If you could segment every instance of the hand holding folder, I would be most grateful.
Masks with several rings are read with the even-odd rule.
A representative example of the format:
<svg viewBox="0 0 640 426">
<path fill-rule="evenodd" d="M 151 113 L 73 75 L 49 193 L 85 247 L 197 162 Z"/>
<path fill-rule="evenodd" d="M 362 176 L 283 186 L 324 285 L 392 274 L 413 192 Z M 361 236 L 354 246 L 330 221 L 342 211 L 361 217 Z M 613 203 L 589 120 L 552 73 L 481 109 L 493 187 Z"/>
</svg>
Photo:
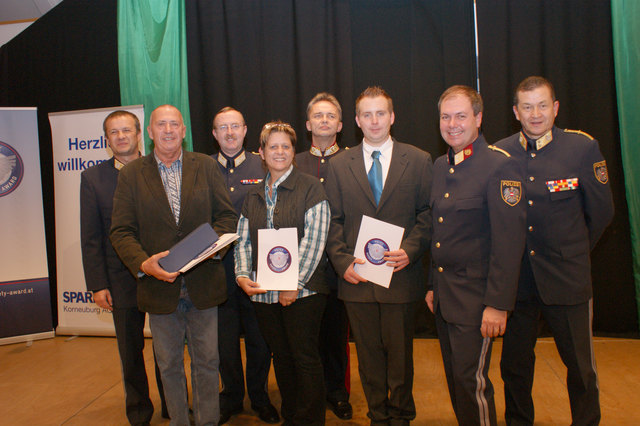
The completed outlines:
<svg viewBox="0 0 640 426">
<path fill-rule="evenodd" d="M 220 238 L 209 223 L 203 223 L 170 249 L 168 255 L 159 260 L 160 266 L 168 272 L 179 272 L 184 273 L 196 265 L 215 254 L 220 250 L 239 238 L 238 234 L 232 233 L 223 234 Z"/>
</svg>

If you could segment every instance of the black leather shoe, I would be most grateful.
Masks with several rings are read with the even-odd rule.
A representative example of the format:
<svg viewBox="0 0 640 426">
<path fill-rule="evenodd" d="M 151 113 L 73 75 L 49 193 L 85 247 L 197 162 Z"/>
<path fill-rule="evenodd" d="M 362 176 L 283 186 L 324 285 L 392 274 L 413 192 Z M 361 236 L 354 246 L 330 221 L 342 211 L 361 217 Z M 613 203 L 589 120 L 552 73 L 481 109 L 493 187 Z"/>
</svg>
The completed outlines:
<svg viewBox="0 0 640 426">
<path fill-rule="evenodd" d="M 327 400 L 328 406 L 339 419 L 344 420 L 348 420 L 352 418 L 353 412 L 351 404 L 347 401 L 333 401 Z"/>
<path fill-rule="evenodd" d="M 268 403 L 267 405 L 261 406 L 256 406 L 252 405 L 252 409 L 258 413 L 258 417 L 265 423 L 274 424 L 279 422 L 280 418 L 278 413 L 276 409 L 272 404 Z"/>
<path fill-rule="evenodd" d="M 242 406 L 231 409 L 221 409 L 220 415 L 220 419 L 217 425 L 221 425 L 227 423 L 230 419 L 232 415 L 238 414 L 243 411 L 243 407 Z"/>
</svg>

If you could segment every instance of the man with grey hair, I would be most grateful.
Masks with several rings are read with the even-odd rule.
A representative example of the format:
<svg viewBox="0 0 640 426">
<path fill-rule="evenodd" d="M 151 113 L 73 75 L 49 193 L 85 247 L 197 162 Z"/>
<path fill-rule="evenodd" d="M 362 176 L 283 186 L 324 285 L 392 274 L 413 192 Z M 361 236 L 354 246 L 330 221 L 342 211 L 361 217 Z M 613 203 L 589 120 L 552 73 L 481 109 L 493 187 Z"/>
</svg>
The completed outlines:
<svg viewBox="0 0 640 426">
<path fill-rule="evenodd" d="M 117 253 L 132 274 L 138 277 L 138 307 L 142 311 L 148 312 L 154 347 L 162 377 L 167 404 L 172 425 L 189 425 L 189 413 L 184 366 L 184 345 L 186 339 L 191 359 L 194 416 L 197 425 L 216 425 L 219 420 L 219 403 L 217 306 L 226 300 L 226 287 L 222 262 L 209 258 L 183 274 L 163 269 L 159 261 L 169 254 L 169 249 L 202 224 L 209 223 L 219 235 L 235 231 L 237 218 L 218 167 L 212 158 L 203 154 L 184 151 L 181 146 L 187 132 L 180 111 L 172 105 L 162 105 L 152 112 L 147 130 L 154 143 L 153 152 L 128 164 L 121 170 L 115 192 L 111 232 L 111 241 Z"/>
</svg>

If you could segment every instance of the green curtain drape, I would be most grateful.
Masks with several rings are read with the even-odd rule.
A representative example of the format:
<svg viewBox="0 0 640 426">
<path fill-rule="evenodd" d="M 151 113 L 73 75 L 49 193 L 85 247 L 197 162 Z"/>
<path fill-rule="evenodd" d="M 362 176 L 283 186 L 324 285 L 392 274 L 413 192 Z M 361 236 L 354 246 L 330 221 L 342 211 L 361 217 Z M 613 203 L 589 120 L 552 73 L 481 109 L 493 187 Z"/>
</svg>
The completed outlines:
<svg viewBox="0 0 640 426">
<path fill-rule="evenodd" d="M 624 171 L 626 192 L 629 214 L 636 295 L 640 322 L 640 144 L 638 140 L 640 136 L 640 24 L 640 3 L 636 0 L 612 0 L 612 20 L 616 87 L 617 93 L 621 143 L 621 152 Z"/>
<path fill-rule="evenodd" d="M 182 113 L 187 130 L 184 148 L 192 151 L 191 125 L 189 109 L 184 0 L 118 0 L 118 53 L 121 100 L 123 105 L 143 104 L 145 108 L 145 118 L 144 129 L 148 125 L 150 113 L 158 106 L 168 104 L 176 106 Z M 145 129 L 145 143 L 148 153 L 152 148 L 152 143 Z"/>
</svg>

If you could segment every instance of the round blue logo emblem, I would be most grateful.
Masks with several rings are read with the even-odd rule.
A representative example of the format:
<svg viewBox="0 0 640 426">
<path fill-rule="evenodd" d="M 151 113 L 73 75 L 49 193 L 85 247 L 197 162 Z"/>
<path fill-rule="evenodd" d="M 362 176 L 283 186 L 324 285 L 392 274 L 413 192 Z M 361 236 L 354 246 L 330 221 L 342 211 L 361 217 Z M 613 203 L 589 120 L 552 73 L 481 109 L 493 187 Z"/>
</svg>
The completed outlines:
<svg viewBox="0 0 640 426">
<path fill-rule="evenodd" d="M 24 172 L 24 164 L 18 152 L 12 147 L 6 143 L 0 141 L 0 197 L 7 195 L 12 192 L 18 187 L 22 180 Z"/>
<path fill-rule="evenodd" d="M 290 267 L 291 263 L 291 255 L 289 251 L 285 248 L 281 246 L 276 246 L 270 250 L 267 256 L 267 264 L 270 270 L 276 273 L 281 273 L 286 271 Z"/>
<path fill-rule="evenodd" d="M 380 265 L 385 263 L 384 256 L 384 252 L 389 251 L 389 247 L 386 242 L 378 238 L 375 238 L 368 241 L 365 245 L 365 256 L 369 262 L 375 265 Z"/>
</svg>

